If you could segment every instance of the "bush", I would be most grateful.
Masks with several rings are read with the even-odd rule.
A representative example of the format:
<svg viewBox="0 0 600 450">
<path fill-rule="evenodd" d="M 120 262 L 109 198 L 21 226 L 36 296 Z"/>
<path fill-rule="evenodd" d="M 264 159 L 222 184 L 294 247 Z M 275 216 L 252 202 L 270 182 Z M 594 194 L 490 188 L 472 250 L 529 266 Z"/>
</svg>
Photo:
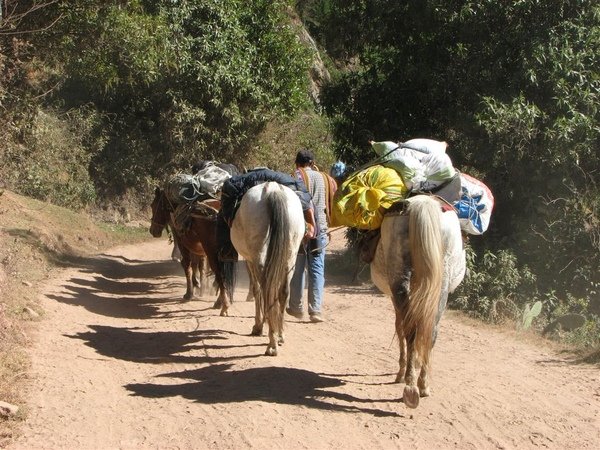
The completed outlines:
<svg viewBox="0 0 600 450">
<path fill-rule="evenodd" d="M 579 347 L 591 348 L 600 346 L 600 315 L 596 304 L 592 302 L 586 297 L 582 298 L 578 298 L 568 294 L 566 298 L 563 302 L 556 301 L 556 307 L 551 310 L 549 325 L 545 331 L 550 331 L 548 335 L 554 338 Z M 574 326 L 569 326 L 572 320 L 564 320 L 573 317 L 580 318 L 582 323 L 578 323 Z M 554 326 L 557 322 L 561 326 Z"/>
<path fill-rule="evenodd" d="M 536 278 L 526 266 L 518 267 L 516 256 L 510 250 L 501 250 L 494 253 L 488 250 L 484 252 L 482 257 L 478 258 L 474 251 L 468 246 L 467 251 L 467 275 L 462 283 L 450 299 L 450 306 L 459 309 L 467 311 L 484 320 L 497 323 L 509 320 L 513 321 L 520 320 L 521 316 L 526 304 L 531 304 L 537 300 L 535 285 Z"/>
<path fill-rule="evenodd" d="M 334 161 L 334 156 L 331 149 L 331 136 L 329 132 L 329 125 L 328 120 L 311 110 L 304 110 L 290 119 L 281 119 L 270 122 L 260 136 L 247 161 L 247 167 L 253 167 L 259 165 L 266 165 L 270 168 L 288 173 L 293 169 L 296 152 L 302 147 L 310 148 L 315 154 L 316 162 L 320 170 L 327 172 Z"/>
<path fill-rule="evenodd" d="M 90 130 L 95 126 L 96 118 L 93 112 L 83 109 L 70 112 L 61 117 L 53 111 L 45 111 L 40 109 L 31 117 L 25 120 L 21 127 L 20 142 L 13 140 L 4 148 L 3 159 L 4 165 L 0 170 L 0 174 L 6 186 L 22 194 L 63 206 L 79 209 L 84 208 L 96 199 L 95 189 L 88 172 L 88 167 L 92 156 L 91 151 L 102 144 L 90 142 Z"/>
</svg>

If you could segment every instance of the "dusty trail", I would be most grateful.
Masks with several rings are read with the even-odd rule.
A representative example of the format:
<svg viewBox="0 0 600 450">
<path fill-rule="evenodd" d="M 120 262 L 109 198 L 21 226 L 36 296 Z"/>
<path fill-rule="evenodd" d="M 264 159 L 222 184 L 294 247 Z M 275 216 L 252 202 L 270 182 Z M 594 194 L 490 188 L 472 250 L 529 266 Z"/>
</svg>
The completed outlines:
<svg viewBox="0 0 600 450">
<path fill-rule="evenodd" d="M 118 248 L 97 257 L 82 260 L 80 268 L 67 270 L 49 282 L 40 301 L 46 312 L 32 351 L 33 367 L 28 420 L 12 449 L 199 448 L 240 449 L 244 448 L 317 449 L 459 448 L 463 449 L 510 448 L 600 449 L 600 371 L 598 367 L 574 362 L 567 356 L 533 346 L 508 333 L 466 323 L 458 314 L 445 315 L 433 360 L 432 397 L 423 400 L 417 410 L 409 410 L 401 403 L 402 385 L 392 383 L 397 367 L 397 344 L 393 339 L 393 320 L 390 300 L 371 290 L 328 281 L 325 304 L 326 324 L 313 324 L 286 317 L 286 343 L 276 358 L 263 356 L 268 338 L 249 336 L 253 321 L 254 304 L 245 302 L 246 284 L 239 286 L 230 317 L 219 317 L 211 296 L 183 304 L 184 280 L 179 266 L 168 259 L 170 251 L 165 240 L 155 240 L 142 245 Z"/>
</svg>

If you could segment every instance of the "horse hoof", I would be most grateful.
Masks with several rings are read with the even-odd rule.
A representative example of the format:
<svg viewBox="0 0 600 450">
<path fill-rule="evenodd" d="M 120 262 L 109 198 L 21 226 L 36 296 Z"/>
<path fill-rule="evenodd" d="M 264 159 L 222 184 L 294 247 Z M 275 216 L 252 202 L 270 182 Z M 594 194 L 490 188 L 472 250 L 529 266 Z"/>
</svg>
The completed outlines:
<svg viewBox="0 0 600 450">
<path fill-rule="evenodd" d="M 419 389 L 415 386 L 405 386 L 403 393 L 403 400 L 407 407 L 415 409 L 419 404 Z"/>
<path fill-rule="evenodd" d="M 228 316 L 228 310 L 226 308 L 222 308 L 224 309 L 221 309 L 220 316 Z"/>
<path fill-rule="evenodd" d="M 185 294 L 182 298 L 183 301 L 191 301 L 193 299 L 193 295 L 187 294 Z"/>
<path fill-rule="evenodd" d="M 429 397 L 431 392 L 429 387 L 424 387 L 426 388 L 419 388 L 420 396 L 421 397 Z"/>
<path fill-rule="evenodd" d="M 251 334 L 253 336 L 262 336 L 262 331 L 263 331 L 261 327 L 257 327 L 255 325 L 252 329 Z"/>
<path fill-rule="evenodd" d="M 267 356 L 277 356 L 277 348 L 272 347 L 268 346 L 266 351 L 265 354 Z"/>
</svg>

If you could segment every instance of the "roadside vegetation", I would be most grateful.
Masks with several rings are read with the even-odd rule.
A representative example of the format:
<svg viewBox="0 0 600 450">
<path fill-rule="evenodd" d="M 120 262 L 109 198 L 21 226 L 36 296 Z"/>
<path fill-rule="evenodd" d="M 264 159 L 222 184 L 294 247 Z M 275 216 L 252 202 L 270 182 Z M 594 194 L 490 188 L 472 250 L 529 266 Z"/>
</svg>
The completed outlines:
<svg viewBox="0 0 600 450">
<path fill-rule="evenodd" d="M 469 241 L 469 275 L 450 305 L 491 322 L 509 322 L 538 329 L 546 335 L 593 348 L 600 343 L 600 150 L 600 9 L 597 2 L 566 0 L 547 2 L 530 0 L 508 3 L 481 1 L 472 2 L 367 0 L 348 2 L 341 0 L 306 0 L 297 2 L 306 27 L 336 67 L 322 94 L 323 111 L 331 119 L 335 155 L 356 166 L 373 158 L 368 140 L 406 140 L 421 136 L 449 142 L 448 153 L 457 169 L 483 180 L 495 195 L 495 208 L 488 232 Z"/>
</svg>

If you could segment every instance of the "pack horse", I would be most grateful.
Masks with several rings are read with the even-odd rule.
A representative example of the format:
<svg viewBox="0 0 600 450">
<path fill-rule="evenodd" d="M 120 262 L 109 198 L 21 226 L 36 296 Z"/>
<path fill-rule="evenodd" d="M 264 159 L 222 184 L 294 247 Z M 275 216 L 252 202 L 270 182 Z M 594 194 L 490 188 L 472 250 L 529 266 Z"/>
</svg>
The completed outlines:
<svg viewBox="0 0 600 450">
<path fill-rule="evenodd" d="M 439 201 L 429 195 L 417 195 L 405 201 L 401 210 L 388 212 L 384 218 L 381 227 L 381 236 L 371 266 L 371 279 L 381 291 L 391 296 L 395 312 L 395 326 L 400 345 L 399 370 L 395 382 L 406 382 L 402 399 L 408 407 L 417 408 L 420 397 L 430 396 L 428 377 L 431 351 L 437 337 L 437 326 L 446 305 L 447 297 L 462 281 L 466 268 L 466 261 L 459 221 L 455 211 L 443 212 Z"/>
<path fill-rule="evenodd" d="M 265 320 L 269 327 L 269 342 L 265 354 L 271 356 L 277 355 L 278 347 L 283 341 L 284 310 L 289 297 L 290 282 L 295 264 L 297 253 L 305 233 L 304 216 L 299 198 L 291 189 L 276 182 L 267 182 L 250 188 L 244 195 L 231 225 L 231 240 L 238 253 L 246 260 L 255 301 L 255 323 L 252 330 L 252 335 L 261 335 Z"/>
<path fill-rule="evenodd" d="M 173 218 L 176 208 L 171 202 L 163 189 L 156 188 L 155 196 L 151 205 L 152 213 L 150 232 L 154 237 L 160 237 L 164 229 L 168 226 L 172 228 L 174 236 L 182 253 L 181 263 L 186 275 L 187 290 L 184 299 L 188 300 L 193 297 L 194 287 L 194 270 L 193 265 L 195 257 L 206 255 L 211 269 L 214 274 L 219 293 L 215 306 L 221 308 L 221 315 L 226 315 L 232 299 L 235 280 L 235 266 L 233 262 L 223 262 L 218 259 L 218 251 L 216 239 L 216 223 L 217 205 L 208 201 L 192 204 L 193 211 L 187 215 L 186 226 L 182 228 L 176 224 Z"/>
</svg>

